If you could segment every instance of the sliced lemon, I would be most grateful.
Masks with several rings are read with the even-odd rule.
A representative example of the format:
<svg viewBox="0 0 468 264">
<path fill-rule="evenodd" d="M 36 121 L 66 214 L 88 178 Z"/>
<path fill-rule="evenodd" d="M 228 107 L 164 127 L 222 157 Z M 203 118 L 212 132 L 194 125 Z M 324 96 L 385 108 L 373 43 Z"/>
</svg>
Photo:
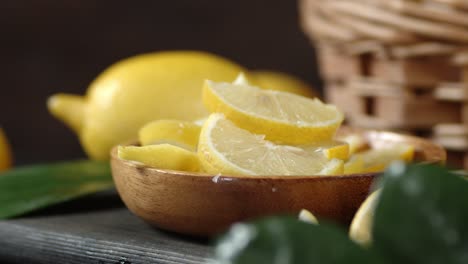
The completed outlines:
<svg viewBox="0 0 468 264">
<path fill-rule="evenodd" d="M 347 160 L 349 157 L 349 145 L 346 143 L 338 141 L 329 141 L 324 143 L 309 145 L 304 145 L 299 146 L 307 151 L 316 152 L 323 152 L 324 155 L 329 159 L 334 159 L 334 158 L 343 160 Z"/>
<path fill-rule="evenodd" d="M 203 118 L 196 119 L 196 120 L 192 122 L 199 126 L 201 126 L 199 127 L 203 126 L 204 122 L 206 121 L 207 117 L 203 117 Z"/>
<path fill-rule="evenodd" d="M 309 211 L 305 209 L 302 209 L 299 214 L 298 216 L 299 220 L 303 221 L 308 223 L 317 224 L 319 223 L 316 217 Z"/>
<path fill-rule="evenodd" d="M 223 174 L 246 175 L 318 175 L 343 174 L 343 161 L 336 159 L 329 160 L 321 153 L 309 152 L 301 148 L 292 146 L 275 144 L 270 141 L 265 140 L 263 135 L 253 134 L 246 130 L 239 128 L 222 114 L 215 113 L 210 115 L 202 128 L 199 141 L 198 152 L 201 164 L 206 172 L 215 174 L 219 173 Z"/>
<path fill-rule="evenodd" d="M 186 121 L 176 120 L 158 120 L 149 123 L 141 128 L 139 131 L 139 140 L 141 145 L 158 144 L 166 143 L 181 147 L 191 151 L 196 151 L 198 143 L 198 138 L 200 133 L 201 127 L 194 123 Z"/>
<path fill-rule="evenodd" d="M 367 198 L 357 211 L 354 217 L 350 226 L 349 233 L 350 238 L 356 242 L 362 245 L 369 245 L 372 240 L 372 230 L 375 208 L 377 204 L 380 193 L 380 191 L 375 191 L 369 196 Z"/>
<path fill-rule="evenodd" d="M 398 160 L 406 162 L 412 161 L 414 156 L 414 147 L 409 145 L 394 145 L 383 148 L 380 148 L 367 150 L 356 154 L 361 157 L 364 162 L 364 172 L 377 172 L 382 171 L 392 162 Z"/>
<path fill-rule="evenodd" d="M 344 174 L 350 174 L 361 173 L 365 172 L 364 167 L 365 169 L 363 157 L 359 155 L 352 155 L 349 160 L 345 162 L 344 167 Z"/>
<path fill-rule="evenodd" d="M 11 149 L 5 134 L 0 126 L 0 171 L 2 171 L 6 170 L 11 167 L 12 163 L 12 160 Z"/>
<path fill-rule="evenodd" d="M 342 137 L 338 137 L 337 140 L 345 142 L 349 144 L 349 154 L 351 155 L 360 151 L 362 151 L 369 147 L 364 137 L 360 135 L 356 134 L 351 134 Z"/>
<path fill-rule="evenodd" d="M 200 165 L 197 154 L 180 147 L 168 144 L 157 144 L 159 145 L 136 146 L 118 146 L 118 157 L 122 159 L 139 162 L 151 167 L 163 169 L 186 171 L 199 171 Z"/>
<path fill-rule="evenodd" d="M 207 80 L 204 85 L 202 98 L 204 103 L 210 112 L 219 112 L 224 114 L 229 119 L 233 121 L 236 125 L 253 133 L 265 135 L 267 140 L 285 144 L 310 144 L 332 140 L 338 127 L 342 123 L 344 116 L 335 106 L 322 103 L 320 100 L 303 97 L 295 94 L 284 92 L 268 90 L 263 90 L 257 87 L 249 85 L 237 80 L 232 83 L 220 82 L 215 82 Z"/>
</svg>

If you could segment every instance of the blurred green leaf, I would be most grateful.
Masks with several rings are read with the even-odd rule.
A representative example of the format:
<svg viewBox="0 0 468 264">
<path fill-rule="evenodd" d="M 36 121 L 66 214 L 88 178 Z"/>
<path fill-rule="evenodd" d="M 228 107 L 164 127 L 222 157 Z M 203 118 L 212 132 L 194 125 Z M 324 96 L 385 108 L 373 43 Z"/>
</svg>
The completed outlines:
<svg viewBox="0 0 468 264">
<path fill-rule="evenodd" d="M 8 218 L 20 215 L 44 207 L 103 190 L 112 188 L 113 184 L 109 162 L 104 162 L 84 160 L 82 161 L 75 161 L 19 167 L 0 174 L 0 219 Z"/>
<path fill-rule="evenodd" d="M 229 232 L 220 239 L 216 247 L 216 258 L 219 264 L 256 264 L 260 263 L 283 264 L 298 264 L 311 263 L 332 264 L 371 263 L 375 264 L 380 263 L 370 252 L 363 249 L 349 239 L 344 231 L 332 225 L 322 223 L 318 226 L 311 224 L 305 223 L 289 217 L 278 217 L 276 218 L 269 218 L 249 224 L 237 224 L 232 227 Z"/>
<path fill-rule="evenodd" d="M 468 181 L 444 168 L 431 165 L 421 165 L 405 166 L 401 164 L 395 164 L 384 174 L 383 183 L 383 188 L 375 214 L 373 233 L 375 248 L 392 263 L 468 263 Z"/>
<path fill-rule="evenodd" d="M 322 223 L 318 226 L 303 223 L 291 218 L 270 218 L 256 222 L 236 225 L 218 241 L 216 248 L 216 263 L 227 264 L 275 263 L 280 264 L 313 263 L 333 264 L 348 263 L 405 263 L 419 264 L 444 263 L 457 264 L 468 263 L 468 181 L 445 168 L 432 165 L 405 165 L 401 163 L 393 165 L 387 170 L 379 183 L 383 189 L 376 209 L 373 230 L 373 244 L 368 248 L 362 248 L 353 243 L 340 228 Z"/>
</svg>

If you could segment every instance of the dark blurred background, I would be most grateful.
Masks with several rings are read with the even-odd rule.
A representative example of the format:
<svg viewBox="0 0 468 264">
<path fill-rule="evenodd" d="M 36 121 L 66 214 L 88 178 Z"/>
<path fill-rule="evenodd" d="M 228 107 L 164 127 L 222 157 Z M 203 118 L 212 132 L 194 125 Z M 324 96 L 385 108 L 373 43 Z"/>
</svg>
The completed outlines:
<svg viewBox="0 0 468 264">
<path fill-rule="evenodd" d="M 84 94 L 88 85 L 103 69 L 120 59 L 140 53 L 172 49 L 191 49 L 208 51 L 227 57 L 249 68 L 278 70 L 294 74 L 319 88 L 313 49 L 299 27 L 297 1 L 270 1 L 252 0 L 248 1 L 184 0 L 161 1 L 155 0 L 126 1 L 120 0 L 79 1 L 63 0 L 1 0 L 0 5 L 0 68 L 1 75 L 0 102 L 0 125 L 4 127 L 14 150 L 16 164 L 23 164 L 85 157 L 75 135 L 46 111 L 46 101 L 49 95 L 59 92 Z"/>
</svg>

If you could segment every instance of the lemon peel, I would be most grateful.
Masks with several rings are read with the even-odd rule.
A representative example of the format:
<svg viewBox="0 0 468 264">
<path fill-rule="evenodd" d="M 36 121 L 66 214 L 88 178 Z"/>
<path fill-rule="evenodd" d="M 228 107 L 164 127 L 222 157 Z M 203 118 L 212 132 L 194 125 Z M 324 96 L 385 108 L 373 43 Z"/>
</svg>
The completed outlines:
<svg viewBox="0 0 468 264">
<path fill-rule="evenodd" d="M 118 157 L 122 159 L 141 163 L 148 166 L 160 169 L 164 169 L 184 171 L 193 171 L 195 172 L 200 170 L 200 165 L 197 154 L 180 147 L 169 144 L 157 144 L 159 145 L 135 146 L 118 146 Z"/>
</svg>

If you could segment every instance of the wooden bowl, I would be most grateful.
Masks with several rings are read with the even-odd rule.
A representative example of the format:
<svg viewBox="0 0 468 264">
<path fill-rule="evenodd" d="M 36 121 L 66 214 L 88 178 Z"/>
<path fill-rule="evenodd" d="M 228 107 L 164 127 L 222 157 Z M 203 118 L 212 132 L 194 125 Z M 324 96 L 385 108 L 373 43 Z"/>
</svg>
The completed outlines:
<svg viewBox="0 0 468 264">
<path fill-rule="evenodd" d="M 319 216 L 348 224 L 357 209 L 369 193 L 370 186 L 377 173 L 334 176 L 224 176 L 156 169 L 134 162 L 118 159 L 116 147 L 111 152 L 112 173 L 119 194 L 126 205 L 132 212 L 149 223 L 163 229 L 196 236 L 209 236 L 219 233 L 235 222 L 268 215 L 281 214 L 296 214 L 304 208 Z M 343 128 L 338 132 L 342 134 L 357 133 L 364 137 L 372 148 L 377 148 L 385 144 L 403 143 L 415 146 L 417 160 L 431 163 L 444 162 L 447 157 L 444 149 L 425 139 L 388 132 L 370 131 L 363 131 L 347 128 Z"/>
</svg>

